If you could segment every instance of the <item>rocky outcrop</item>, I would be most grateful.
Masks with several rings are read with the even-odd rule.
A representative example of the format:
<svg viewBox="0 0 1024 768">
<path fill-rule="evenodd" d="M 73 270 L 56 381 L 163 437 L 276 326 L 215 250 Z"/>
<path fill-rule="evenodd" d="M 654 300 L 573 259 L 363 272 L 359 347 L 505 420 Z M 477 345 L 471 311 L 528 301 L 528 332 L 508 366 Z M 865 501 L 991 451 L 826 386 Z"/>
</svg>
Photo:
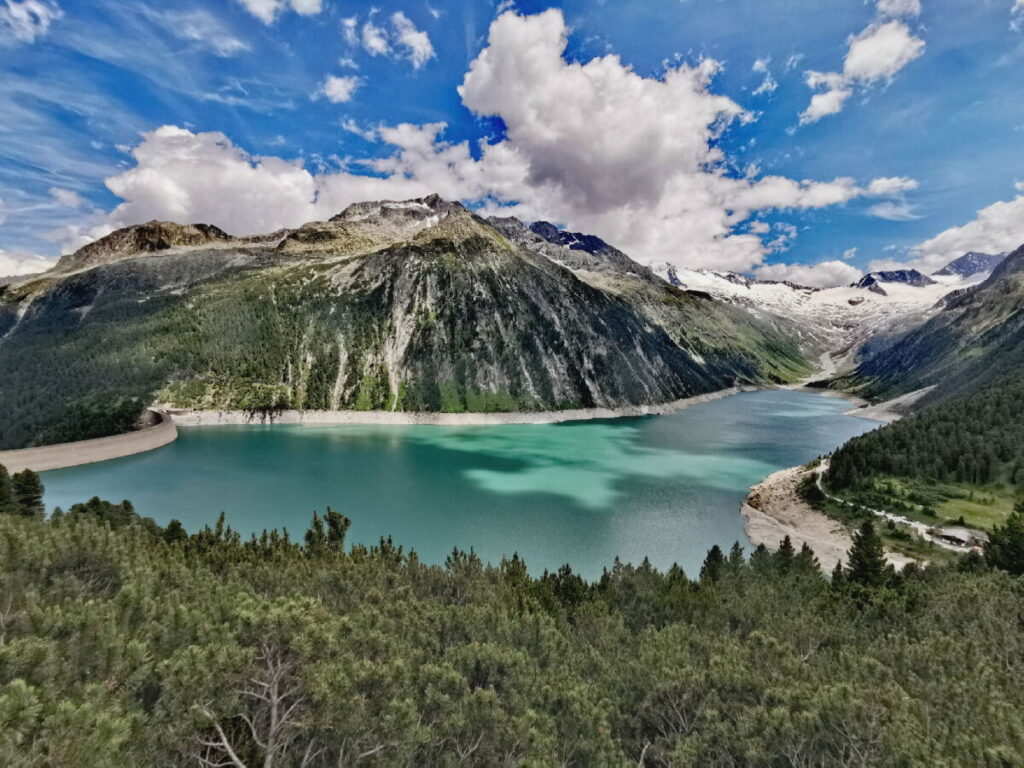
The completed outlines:
<svg viewBox="0 0 1024 768">
<path fill-rule="evenodd" d="M 186 225 L 154 220 L 147 223 L 122 228 L 81 248 L 72 254 L 61 257 L 55 271 L 64 272 L 106 264 L 141 254 L 162 251 L 181 246 L 197 246 L 231 242 L 234 238 L 215 226 L 201 223 Z"/>
<path fill-rule="evenodd" d="M 856 287 L 870 290 L 883 296 L 888 295 L 883 286 L 888 283 L 895 283 L 917 287 L 922 287 L 935 284 L 934 280 L 915 269 L 898 270 L 871 272 L 863 277 L 856 283 Z"/>
</svg>

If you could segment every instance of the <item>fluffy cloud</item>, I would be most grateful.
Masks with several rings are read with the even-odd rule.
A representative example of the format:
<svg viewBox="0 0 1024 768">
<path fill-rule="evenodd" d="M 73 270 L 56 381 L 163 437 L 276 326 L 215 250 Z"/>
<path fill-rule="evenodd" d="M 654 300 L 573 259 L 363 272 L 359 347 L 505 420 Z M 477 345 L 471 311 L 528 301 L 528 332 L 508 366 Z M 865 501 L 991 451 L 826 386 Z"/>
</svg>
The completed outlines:
<svg viewBox="0 0 1024 768">
<path fill-rule="evenodd" d="M 808 107 L 800 116 L 801 124 L 814 123 L 826 116 L 838 113 L 855 89 L 864 89 L 883 81 L 889 81 L 908 64 L 923 54 L 925 46 L 924 41 L 914 36 L 905 23 L 896 19 L 883 20 L 872 23 L 859 34 L 849 37 L 842 73 L 809 71 L 806 75 L 806 82 L 809 88 L 821 91 L 814 94 Z M 878 6 L 882 15 L 906 15 L 915 3 L 904 0 L 884 0 Z"/>
<path fill-rule="evenodd" d="M 5 4 L 0 7 L 0 44 L 31 43 L 48 32 L 50 25 L 56 20 L 62 17 L 63 13 L 56 3 L 45 0 L 5 0 Z"/>
<path fill-rule="evenodd" d="M 564 57 L 568 31 L 560 11 L 553 10 L 530 17 L 507 13 L 493 22 L 486 47 L 472 64 L 459 89 L 464 104 L 477 115 L 500 117 L 506 128 L 504 139 L 475 146 L 443 140 L 444 124 L 383 126 L 375 134 L 393 153 L 364 163 L 365 168 L 312 173 L 297 162 L 248 155 L 220 133 L 196 133 L 169 125 L 147 134 L 133 152 L 135 167 L 107 180 L 109 189 L 124 201 L 109 215 L 108 228 L 155 218 L 211 222 L 237 234 L 260 232 L 329 217 L 355 200 L 400 199 L 436 192 L 447 198 L 485 202 L 484 212 L 499 211 L 529 220 L 547 218 L 601 236 L 642 260 L 670 261 L 676 265 L 745 271 L 761 263 L 768 252 L 788 246 L 797 230 L 782 221 L 770 232 L 755 223 L 745 226 L 756 212 L 827 207 L 865 196 L 897 196 L 914 184 L 908 179 L 877 179 L 865 186 L 845 176 L 824 182 L 755 175 L 739 178 L 728 172 L 728 160 L 716 141 L 732 122 L 750 119 L 738 103 L 710 91 L 718 65 L 710 60 L 669 68 L 661 78 L 643 78 L 613 55 L 570 64 Z"/>
<path fill-rule="evenodd" d="M 1000 201 L 978 211 L 975 219 L 961 226 L 952 227 L 910 249 L 911 262 L 899 266 L 911 266 L 927 273 L 934 272 L 965 253 L 971 251 L 997 253 L 1014 250 L 1024 243 L 1024 195 L 1018 195 L 1008 201 Z M 872 264 L 872 270 L 891 266 L 896 262 L 880 261 Z"/>
<path fill-rule="evenodd" d="M 897 222 L 902 222 L 915 220 L 921 218 L 921 214 L 919 214 L 913 206 L 904 201 L 887 201 L 869 207 L 867 213 L 874 217 Z"/>
<path fill-rule="evenodd" d="M 342 103 L 350 101 L 354 93 L 361 84 L 360 78 L 348 76 L 332 76 L 327 77 L 318 92 L 318 95 L 322 95 L 329 101 L 333 103 Z"/>
<path fill-rule="evenodd" d="M 1011 10 L 1011 28 L 1015 31 L 1021 31 L 1024 27 L 1024 0 L 1015 0 L 1014 4 Z"/>
<path fill-rule="evenodd" d="M 922 10 L 920 0 L 878 0 L 877 9 L 881 16 L 894 18 L 905 17 L 914 17 L 919 16 Z M 1019 0 L 1019 2 L 1024 2 L 1024 0 Z"/>
<path fill-rule="evenodd" d="M 364 23 L 361 38 L 364 49 L 372 55 L 388 55 L 391 51 L 391 46 L 385 29 L 374 24 L 372 19 Z"/>
<path fill-rule="evenodd" d="M 877 196 L 888 196 L 897 195 L 909 191 L 915 190 L 919 185 L 916 180 L 905 177 L 884 177 L 873 180 L 867 187 L 869 194 Z"/>
<path fill-rule="evenodd" d="M 404 13 L 399 11 L 392 15 L 391 22 L 398 47 L 404 52 L 404 56 L 408 59 L 415 69 L 419 69 L 429 60 L 435 57 L 435 51 L 426 32 L 417 29 Z"/>
<path fill-rule="evenodd" d="M 764 77 L 761 83 L 752 93 L 755 95 L 769 94 L 775 91 L 778 87 L 778 83 L 774 78 L 768 66 L 770 62 L 770 58 L 765 58 L 756 60 L 752 68 L 753 72 L 763 73 Z"/>
<path fill-rule="evenodd" d="M 362 24 L 361 32 L 357 32 L 358 18 L 353 16 L 342 20 L 343 35 L 350 45 L 354 45 L 358 42 L 367 52 L 374 56 L 391 56 L 409 61 L 415 69 L 420 69 L 426 62 L 435 57 L 436 53 L 427 33 L 418 28 L 401 10 L 390 15 L 389 26 L 375 24 L 373 17 L 376 11 L 371 11 L 370 17 Z"/>
<path fill-rule="evenodd" d="M 56 204 L 63 207 L 74 208 L 79 208 L 83 206 L 84 200 L 75 191 L 54 187 L 50 187 L 49 193 Z"/>
<path fill-rule="evenodd" d="M 765 265 L 758 268 L 755 273 L 757 278 L 763 280 L 786 281 L 810 287 L 824 288 L 850 284 L 858 280 L 862 274 L 860 270 L 843 261 L 833 260 L 810 264 L 784 264 L 780 263 Z"/>
<path fill-rule="evenodd" d="M 56 259 L 32 254 L 7 251 L 0 248 L 0 277 L 6 277 L 33 274 L 45 271 L 56 264 Z"/>
<path fill-rule="evenodd" d="M 268 25 L 274 22 L 278 15 L 290 9 L 303 16 L 319 14 L 322 9 L 322 0 L 238 0 L 249 12 Z"/>
</svg>

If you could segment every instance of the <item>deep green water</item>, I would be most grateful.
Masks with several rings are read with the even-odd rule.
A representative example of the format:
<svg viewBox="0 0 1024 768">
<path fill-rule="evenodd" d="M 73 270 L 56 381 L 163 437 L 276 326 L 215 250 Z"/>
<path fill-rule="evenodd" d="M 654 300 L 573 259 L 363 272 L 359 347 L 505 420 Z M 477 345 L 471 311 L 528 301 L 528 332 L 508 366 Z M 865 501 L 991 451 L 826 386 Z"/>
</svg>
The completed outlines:
<svg viewBox="0 0 1024 768">
<path fill-rule="evenodd" d="M 808 461 L 878 424 L 841 414 L 849 406 L 841 400 L 804 392 L 768 391 L 737 395 L 664 416 L 540 425 L 460 427 L 402 426 L 231 426 L 181 429 L 177 442 L 147 454 L 44 474 L 47 506 L 66 506 L 94 495 L 115 501 L 130 499 L 138 511 L 164 524 L 176 517 L 192 532 L 225 512 L 230 525 L 246 534 L 277 526 L 301 537 L 313 511 L 332 506 L 352 518 L 351 540 L 370 544 L 387 534 L 428 561 L 441 563 L 454 546 L 474 549 L 487 561 L 518 551 L 535 573 L 569 563 L 585 576 L 596 577 L 616 556 L 638 563 L 646 556 L 661 569 L 677 562 L 694 575 L 709 546 L 746 542 L 738 509 L 750 485 L 776 470 Z"/>
</svg>

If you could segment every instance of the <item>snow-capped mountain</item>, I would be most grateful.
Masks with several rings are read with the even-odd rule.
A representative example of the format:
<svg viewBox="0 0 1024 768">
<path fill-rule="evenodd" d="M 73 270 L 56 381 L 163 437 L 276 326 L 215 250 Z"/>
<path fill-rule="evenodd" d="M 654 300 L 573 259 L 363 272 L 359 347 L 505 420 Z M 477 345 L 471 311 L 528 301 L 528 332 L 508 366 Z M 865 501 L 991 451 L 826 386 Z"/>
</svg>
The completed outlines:
<svg viewBox="0 0 1024 768">
<path fill-rule="evenodd" d="M 897 283 L 917 287 L 922 287 L 934 284 L 934 280 L 915 269 L 896 270 L 872 272 L 867 274 L 856 283 L 857 287 L 864 288 L 881 295 L 887 295 L 883 285 L 890 283 Z"/>
<path fill-rule="evenodd" d="M 752 312 L 789 321 L 803 345 L 821 355 L 822 376 L 853 365 L 858 350 L 869 340 L 892 335 L 920 325 L 940 310 L 939 304 L 947 295 L 982 281 L 986 275 L 978 275 L 968 279 L 946 276 L 929 278 L 916 270 L 900 270 L 872 273 L 853 285 L 822 289 L 809 288 L 785 282 L 760 281 L 733 273 L 679 268 L 665 263 L 650 265 L 657 274 L 678 287 L 706 293 L 716 298 L 743 306 Z"/>
<path fill-rule="evenodd" d="M 951 262 L 942 269 L 933 274 L 937 276 L 951 276 L 970 277 L 984 273 L 989 273 L 1005 260 L 1009 254 L 1005 252 L 1000 254 L 989 254 L 977 252 L 969 252 Z"/>
</svg>

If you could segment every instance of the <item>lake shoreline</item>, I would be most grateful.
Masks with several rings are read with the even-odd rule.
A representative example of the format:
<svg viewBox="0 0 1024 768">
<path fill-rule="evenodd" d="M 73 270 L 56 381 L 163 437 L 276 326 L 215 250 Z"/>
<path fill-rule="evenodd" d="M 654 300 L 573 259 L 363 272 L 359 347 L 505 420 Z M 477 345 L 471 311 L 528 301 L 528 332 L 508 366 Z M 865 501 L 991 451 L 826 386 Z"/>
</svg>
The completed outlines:
<svg viewBox="0 0 1024 768">
<path fill-rule="evenodd" d="M 186 409 L 158 406 L 160 410 L 169 414 L 177 427 L 191 427 L 283 424 L 313 426 L 350 425 L 488 426 L 526 424 L 546 424 L 601 419 L 632 418 L 651 415 L 665 415 L 741 393 L 762 390 L 766 387 L 742 385 L 661 404 L 632 406 L 617 408 L 568 409 L 559 411 L 515 412 L 479 412 L 445 413 L 438 412 L 285 410 L 270 415 L 240 410 L 216 410 Z"/>
</svg>

